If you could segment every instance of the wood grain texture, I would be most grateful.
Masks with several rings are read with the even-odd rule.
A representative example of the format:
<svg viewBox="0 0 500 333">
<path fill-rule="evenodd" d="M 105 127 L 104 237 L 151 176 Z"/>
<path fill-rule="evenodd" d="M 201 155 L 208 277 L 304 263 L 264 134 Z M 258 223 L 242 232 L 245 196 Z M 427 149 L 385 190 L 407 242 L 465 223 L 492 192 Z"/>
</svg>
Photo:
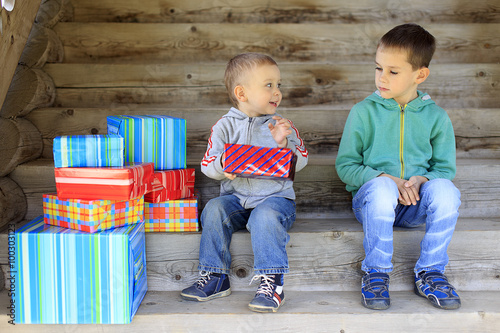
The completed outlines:
<svg viewBox="0 0 500 333">
<path fill-rule="evenodd" d="M 86 23 L 62 22 L 53 27 L 64 45 L 65 63 L 96 63 L 145 63 L 188 62 L 227 61 L 235 55 L 244 52 L 254 51 L 269 54 L 279 62 L 290 61 L 311 62 L 318 61 L 333 62 L 372 63 L 378 39 L 394 26 L 385 24 L 278 24 L 274 25 L 258 24 L 208 24 L 202 23 L 190 24 L 134 23 Z M 500 28 L 500 23 L 478 24 L 433 24 L 428 28 L 438 41 L 437 48 L 433 61 L 437 63 L 467 63 L 474 62 L 495 63 L 499 61 L 500 36 L 498 32 Z"/>
<path fill-rule="evenodd" d="M 500 22 L 500 7 L 497 1 L 491 0 L 481 0 L 472 2 L 463 0 L 448 0 L 440 1 L 424 0 L 417 3 L 409 0 L 392 1 L 388 0 L 377 1 L 363 0 L 359 1 L 339 0 L 335 1 L 321 0 L 288 0 L 284 1 L 268 0 L 226 1 L 216 0 L 202 1 L 196 0 L 174 1 L 151 1 L 141 2 L 129 0 L 102 0 L 98 2 L 91 0 L 74 1 L 74 20 L 80 22 L 110 22 L 153 23 L 163 22 L 168 23 L 300 23 L 308 22 L 313 23 L 326 23 L 393 23 L 408 22 L 431 23 L 435 22 L 446 23 L 477 23 Z"/>
<path fill-rule="evenodd" d="M 22 190 L 13 180 L 8 177 L 0 177 L 0 229 L 5 226 L 9 224 L 15 224 L 21 221 L 25 216 L 27 209 L 27 204 L 25 196 Z"/>
</svg>

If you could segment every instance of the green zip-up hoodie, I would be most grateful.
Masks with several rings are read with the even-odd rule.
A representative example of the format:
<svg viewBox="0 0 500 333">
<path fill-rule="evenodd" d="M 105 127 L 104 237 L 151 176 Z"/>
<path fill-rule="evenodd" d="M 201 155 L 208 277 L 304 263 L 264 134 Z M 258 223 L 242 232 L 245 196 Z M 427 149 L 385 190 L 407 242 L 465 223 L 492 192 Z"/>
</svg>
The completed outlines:
<svg viewBox="0 0 500 333">
<path fill-rule="evenodd" d="M 383 99 L 377 91 L 353 107 L 348 116 L 340 144 L 336 164 L 336 169 L 340 178 L 346 185 L 346 189 L 354 195 L 363 184 L 383 173 L 404 179 L 408 179 L 413 176 L 423 176 L 429 179 L 443 178 L 451 180 L 455 177 L 456 169 L 456 158 L 455 137 L 451 121 L 446 112 L 432 101 L 429 95 L 418 91 L 418 97 L 405 105 L 400 105 L 393 99 Z"/>
</svg>

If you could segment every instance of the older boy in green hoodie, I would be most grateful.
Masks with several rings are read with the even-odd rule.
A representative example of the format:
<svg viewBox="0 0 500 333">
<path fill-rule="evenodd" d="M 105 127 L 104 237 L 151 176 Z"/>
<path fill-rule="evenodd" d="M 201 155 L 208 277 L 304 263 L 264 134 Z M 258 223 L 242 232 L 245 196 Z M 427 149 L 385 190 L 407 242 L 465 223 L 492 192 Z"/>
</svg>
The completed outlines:
<svg viewBox="0 0 500 333">
<path fill-rule="evenodd" d="M 336 161 L 336 168 L 339 176 L 353 196 L 353 208 L 356 218 L 363 224 L 365 257 L 361 267 L 365 274 L 362 278 L 362 305 L 372 309 L 387 309 L 390 305 L 388 273 L 392 271 L 393 237 L 393 227 L 412 227 L 425 224 L 426 228 L 422 242 L 420 256 L 415 266 L 415 293 L 430 300 L 434 306 L 444 309 L 455 309 L 461 307 L 460 298 L 444 274 L 448 259 L 447 250 L 456 225 L 460 203 L 460 192 L 451 181 L 456 173 L 455 138 L 451 122 L 445 111 L 434 103 L 429 95 L 417 90 L 418 85 L 426 80 L 430 72 L 428 67 L 435 50 L 435 38 L 417 24 L 405 24 L 393 28 L 380 39 L 376 54 L 375 80 L 377 91 L 353 107 L 346 122 Z"/>
</svg>

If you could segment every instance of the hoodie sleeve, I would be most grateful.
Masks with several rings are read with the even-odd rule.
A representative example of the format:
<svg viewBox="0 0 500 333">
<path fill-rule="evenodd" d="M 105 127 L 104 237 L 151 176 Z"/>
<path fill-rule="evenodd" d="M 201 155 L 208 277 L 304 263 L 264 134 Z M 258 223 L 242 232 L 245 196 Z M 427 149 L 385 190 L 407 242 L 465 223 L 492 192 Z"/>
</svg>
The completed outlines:
<svg viewBox="0 0 500 333">
<path fill-rule="evenodd" d="M 227 140 L 224 133 L 223 128 L 224 118 L 222 118 L 211 128 L 211 134 L 208 140 L 208 145 L 207 150 L 202 160 L 201 165 L 201 171 L 207 176 L 213 179 L 217 180 L 221 180 L 225 179 L 222 166 L 221 160 L 222 154 L 224 150 L 224 145 Z"/>
<path fill-rule="evenodd" d="M 308 161 L 308 152 L 301 137 L 300 138 L 299 132 L 292 122 L 292 121 L 288 120 L 291 126 L 292 134 L 287 137 L 287 148 L 291 149 L 295 153 L 297 157 L 296 171 L 300 171 L 302 169 L 307 165 Z"/>
<path fill-rule="evenodd" d="M 349 114 L 343 132 L 335 164 L 339 178 L 347 185 L 348 190 L 359 189 L 364 183 L 378 176 L 383 173 L 368 166 L 363 163 L 363 143 L 365 135 L 364 125 L 360 115 L 355 105 Z"/>
<path fill-rule="evenodd" d="M 450 119 L 443 109 L 443 115 L 441 122 L 436 124 L 434 133 L 431 138 L 432 152 L 432 157 L 429 162 L 430 166 L 427 173 L 424 176 L 430 180 L 438 178 L 442 178 L 452 180 L 454 179 L 456 172 L 456 153 L 455 136 L 452 124 Z"/>
</svg>

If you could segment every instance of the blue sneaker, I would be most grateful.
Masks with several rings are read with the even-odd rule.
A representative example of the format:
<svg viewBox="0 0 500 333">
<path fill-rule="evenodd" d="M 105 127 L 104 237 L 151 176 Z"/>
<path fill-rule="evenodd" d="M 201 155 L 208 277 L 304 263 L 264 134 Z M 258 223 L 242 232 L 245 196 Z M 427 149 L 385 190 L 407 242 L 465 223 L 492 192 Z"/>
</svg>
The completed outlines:
<svg viewBox="0 0 500 333">
<path fill-rule="evenodd" d="M 228 296 L 232 293 L 231 292 L 229 278 L 226 274 L 216 274 L 208 272 L 202 271 L 199 278 L 192 286 L 185 289 L 181 291 L 181 296 L 183 299 L 202 302 L 211 300 L 217 298 Z"/>
<path fill-rule="evenodd" d="M 249 309 L 256 312 L 277 312 L 279 308 L 283 305 L 285 300 L 285 296 L 283 290 L 283 274 L 277 274 L 275 275 L 257 275 L 252 279 L 251 283 L 256 279 L 260 278 L 261 282 L 254 298 L 249 304 Z"/>
<path fill-rule="evenodd" d="M 390 307 L 389 285 L 390 279 L 387 273 L 378 272 L 376 269 L 373 269 L 368 272 L 362 277 L 362 285 L 361 289 L 362 297 L 362 305 L 370 309 L 379 310 L 384 310 Z"/>
<path fill-rule="evenodd" d="M 442 273 L 435 270 L 423 271 L 415 276 L 415 285 L 414 290 L 417 295 L 427 298 L 435 307 L 448 310 L 457 309 L 461 306 L 460 298 L 455 289 L 448 281 L 447 277 Z"/>
</svg>

